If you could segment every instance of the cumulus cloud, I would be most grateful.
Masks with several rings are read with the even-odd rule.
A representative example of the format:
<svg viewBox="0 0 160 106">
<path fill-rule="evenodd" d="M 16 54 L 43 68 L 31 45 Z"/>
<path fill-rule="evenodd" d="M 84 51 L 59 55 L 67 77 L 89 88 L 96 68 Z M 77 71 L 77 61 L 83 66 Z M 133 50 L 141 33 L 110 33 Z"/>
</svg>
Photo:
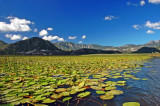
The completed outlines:
<svg viewBox="0 0 160 106">
<path fill-rule="evenodd" d="M 42 39 L 50 41 L 54 40 L 63 41 L 64 41 L 64 38 L 61 38 L 57 36 L 53 36 L 49 35 L 51 36 L 44 36 Z"/>
<path fill-rule="evenodd" d="M 117 17 L 110 15 L 108 16 L 106 16 L 104 20 L 109 20 L 110 21 L 114 19 L 117 19 Z"/>
<path fill-rule="evenodd" d="M 5 22 L 0 22 L 0 31 L 6 32 L 11 31 L 15 31 L 13 32 L 20 31 L 22 32 L 29 31 L 32 29 L 29 27 L 29 24 L 34 24 L 30 21 L 25 19 L 20 19 L 16 17 L 7 17 L 8 20 L 9 18 L 10 23 L 9 24 Z"/>
<path fill-rule="evenodd" d="M 72 40 L 78 38 L 76 36 L 72 36 L 74 37 L 70 36 L 67 38 Z"/>
<path fill-rule="evenodd" d="M 160 22 L 151 23 L 150 21 L 147 21 L 145 25 L 146 27 L 156 29 L 160 29 Z"/>
<path fill-rule="evenodd" d="M 156 4 L 160 4 L 160 0 L 148 0 L 149 3 Z"/>
<path fill-rule="evenodd" d="M 150 30 L 149 30 L 145 33 L 151 34 L 156 33 L 154 31 Z"/>
<path fill-rule="evenodd" d="M 53 30 L 53 28 L 47 28 L 47 30 Z"/>
<path fill-rule="evenodd" d="M 82 39 L 85 39 L 87 37 L 84 35 L 83 34 Z"/>
<path fill-rule="evenodd" d="M 39 36 L 44 36 L 48 35 L 48 34 L 47 30 L 43 30 L 45 29 L 41 30 L 39 33 Z"/>
<path fill-rule="evenodd" d="M 21 39 L 21 35 L 12 34 L 14 35 L 10 34 L 6 34 L 5 37 L 9 38 L 11 40 L 17 40 Z"/>
<path fill-rule="evenodd" d="M 133 3 L 129 2 L 125 3 L 129 6 L 138 6 L 138 4 Z"/>
<path fill-rule="evenodd" d="M 82 43 L 82 41 L 77 42 L 80 43 Z"/>
<path fill-rule="evenodd" d="M 29 38 L 25 36 L 25 37 L 22 38 L 22 40 L 25 40 Z"/>
<path fill-rule="evenodd" d="M 134 25 L 132 26 L 134 29 L 138 29 L 137 30 L 141 28 L 139 25 Z"/>
<path fill-rule="evenodd" d="M 143 0 L 141 0 L 140 3 L 141 6 L 145 5 L 145 1 Z"/>
</svg>

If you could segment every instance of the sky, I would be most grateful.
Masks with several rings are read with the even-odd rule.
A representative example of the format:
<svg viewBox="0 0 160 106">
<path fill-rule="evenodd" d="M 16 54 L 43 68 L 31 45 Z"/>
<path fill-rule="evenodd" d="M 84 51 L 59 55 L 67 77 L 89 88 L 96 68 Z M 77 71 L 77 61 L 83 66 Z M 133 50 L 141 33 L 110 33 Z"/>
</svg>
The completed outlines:
<svg viewBox="0 0 160 106">
<path fill-rule="evenodd" d="M 153 40 L 160 40 L 160 0 L 0 0 L 0 39 L 8 43 L 13 43 L 20 40 L 24 40 L 33 37 L 39 37 L 45 40 L 48 40 L 52 42 L 70 42 L 82 44 L 95 44 L 107 46 L 120 46 L 128 44 L 143 44 Z"/>
</svg>

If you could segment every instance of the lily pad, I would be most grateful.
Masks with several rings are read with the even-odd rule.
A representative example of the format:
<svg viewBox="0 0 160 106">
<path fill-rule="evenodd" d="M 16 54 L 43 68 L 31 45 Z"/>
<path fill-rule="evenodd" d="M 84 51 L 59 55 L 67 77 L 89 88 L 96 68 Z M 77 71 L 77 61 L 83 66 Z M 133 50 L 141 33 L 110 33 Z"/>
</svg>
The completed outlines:
<svg viewBox="0 0 160 106">
<path fill-rule="evenodd" d="M 58 99 L 64 96 L 63 95 L 62 93 L 58 94 L 54 94 L 50 97 L 54 99 Z"/>
<path fill-rule="evenodd" d="M 97 94 L 105 94 L 105 91 L 96 91 Z"/>
<path fill-rule="evenodd" d="M 85 82 L 86 81 L 82 81 L 78 86 L 80 88 L 82 88 L 84 86 Z"/>
<path fill-rule="evenodd" d="M 65 97 L 63 100 L 63 102 L 67 101 L 73 98 L 71 97 Z"/>
<path fill-rule="evenodd" d="M 87 96 L 90 95 L 90 92 L 85 92 L 78 94 L 77 98 L 78 97 L 82 98 Z"/>
<path fill-rule="evenodd" d="M 124 105 L 122 106 L 140 106 L 140 103 L 136 102 L 127 102 L 122 104 Z"/>
<path fill-rule="evenodd" d="M 63 92 L 67 90 L 68 89 L 63 88 L 60 88 L 56 89 L 56 93 L 57 92 L 60 93 L 58 92 Z"/>
<path fill-rule="evenodd" d="M 102 88 L 103 87 L 95 86 L 91 86 L 92 89 L 97 90 L 101 90 Z"/>
<path fill-rule="evenodd" d="M 38 96 L 35 98 L 35 100 L 40 101 L 46 99 L 46 97 Z"/>
<path fill-rule="evenodd" d="M 49 98 L 46 99 L 42 101 L 44 102 L 41 103 L 52 103 L 56 101 L 57 100 L 52 100 Z"/>
<path fill-rule="evenodd" d="M 114 95 L 118 95 L 123 94 L 123 91 L 117 90 L 112 90 L 108 92 L 107 91 L 106 95 L 110 94 Z"/>
<path fill-rule="evenodd" d="M 101 95 L 100 98 L 104 100 L 109 100 L 114 98 L 114 95 Z"/>
<path fill-rule="evenodd" d="M 22 93 L 18 95 L 19 97 L 28 96 L 30 94 L 28 93 Z"/>
<path fill-rule="evenodd" d="M 65 96 L 69 96 L 70 95 L 69 92 L 62 92 L 62 95 Z"/>
</svg>

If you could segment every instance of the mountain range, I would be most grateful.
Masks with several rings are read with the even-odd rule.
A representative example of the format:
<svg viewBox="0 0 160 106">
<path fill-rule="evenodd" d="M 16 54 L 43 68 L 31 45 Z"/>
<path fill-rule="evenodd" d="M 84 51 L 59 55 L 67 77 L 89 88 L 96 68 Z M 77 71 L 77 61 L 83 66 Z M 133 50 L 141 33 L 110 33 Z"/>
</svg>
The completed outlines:
<svg viewBox="0 0 160 106">
<path fill-rule="evenodd" d="M 103 46 L 95 44 L 77 44 L 70 42 L 66 42 L 50 43 L 52 42 L 36 37 L 34 37 L 26 40 L 22 40 L 14 43 L 8 44 L 3 41 L 0 41 L 0 54 L 13 54 L 32 55 L 72 55 L 91 54 L 106 54 L 119 53 L 123 52 L 124 53 L 136 53 L 155 52 L 153 51 L 158 52 L 158 50 L 151 47 L 160 47 L 160 40 L 156 41 L 151 41 L 147 43 L 142 45 L 138 45 L 130 44 L 122 46 L 117 47 L 111 46 Z M 145 47 L 149 47 L 150 48 L 145 48 Z"/>
<path fill-rule="evenodd" d="M 109 51 L 98 49 L 83 48 L 81 49 L 68 51 L 64 50 L 62 50 L 54 45 L 54 44 L 49 41 L 45 40 L 42 39 L 37 37 L 35 37 L 28 39 L 19 41 L 14 43 L 8 44 L 3 43 L 2 46 L 2 48 L 0 50 L 0 54 L 5 55 L 5 54 L 14 55 L 20 54 L 23 55 L 75 55 L 92 54 L 105 54 L 122 53 L 118 51 Z"/>
<path fill-rule="evenodd" d="M 144 47 L 151 47 L 160 48 L 160 40 L 156 41 L 151 41 L 145 44 L 141 45 L 128 44 L 123 46 L 116 47 L 112 46 L 105 46 L 94 44 L 87 44 L 89 45 L 85 44 L 77 44 L 70 42 L 62 42 L 54 43 L 54 45 L 60 49 L 69 51 L 72 50 L 76 50 L 86 48 L 90 49 L 94 49 L 109 50 L 113 50 L 122 52 L 126 53 L 130 53 L 136 51 L 141 48 Z"/>
</svg>

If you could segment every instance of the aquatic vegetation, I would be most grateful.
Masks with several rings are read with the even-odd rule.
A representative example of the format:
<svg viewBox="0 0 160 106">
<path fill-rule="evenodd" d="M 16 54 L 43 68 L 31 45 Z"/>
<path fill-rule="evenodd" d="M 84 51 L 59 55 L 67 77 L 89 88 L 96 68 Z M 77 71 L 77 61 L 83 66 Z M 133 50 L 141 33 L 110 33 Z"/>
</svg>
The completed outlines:
<svg viewBox="0 0 160 106">
<path fill-rule="evenodd" d="M 11 104 L 16 105 L 23 104 L 27 103 L 37 105 L 44 105 L 50 103 L 55 103 L 58 101 L 63 101 L 63 102 L 71 100 L 75 94 L 77 98 L 83 98 L 88 97 L 93 93 L 87 90 L 92 89 L 96 93 L 97 93 L 100 98 L 104 100 L 109 100 L 114 98 L 114 97 L 124 93 L 123 90 L 118 90 L 119 87 L 126 86 L 128 79 L 139 80 L 148 80 L 144 78 L 142 79 L 138 78 L 133 74 L 142 70 L 137 69 L 142 66 L 144 62 L 152 57 L 145 55 L 138 55 L 104 55 L 100 56 L 96 55 L 76 56 L 45 56 L 47 57 L 39 56 L 17 56 L 13 57 L 7 56 L 0 57 L 0 102 L 4 104 Z"/>
<path fill-rule="evenodd" d="M 140 103 L 136 102 L 127 102 L 122 104 L 124 105 L 122 106 L 140 106 Z"/>
</svg>

